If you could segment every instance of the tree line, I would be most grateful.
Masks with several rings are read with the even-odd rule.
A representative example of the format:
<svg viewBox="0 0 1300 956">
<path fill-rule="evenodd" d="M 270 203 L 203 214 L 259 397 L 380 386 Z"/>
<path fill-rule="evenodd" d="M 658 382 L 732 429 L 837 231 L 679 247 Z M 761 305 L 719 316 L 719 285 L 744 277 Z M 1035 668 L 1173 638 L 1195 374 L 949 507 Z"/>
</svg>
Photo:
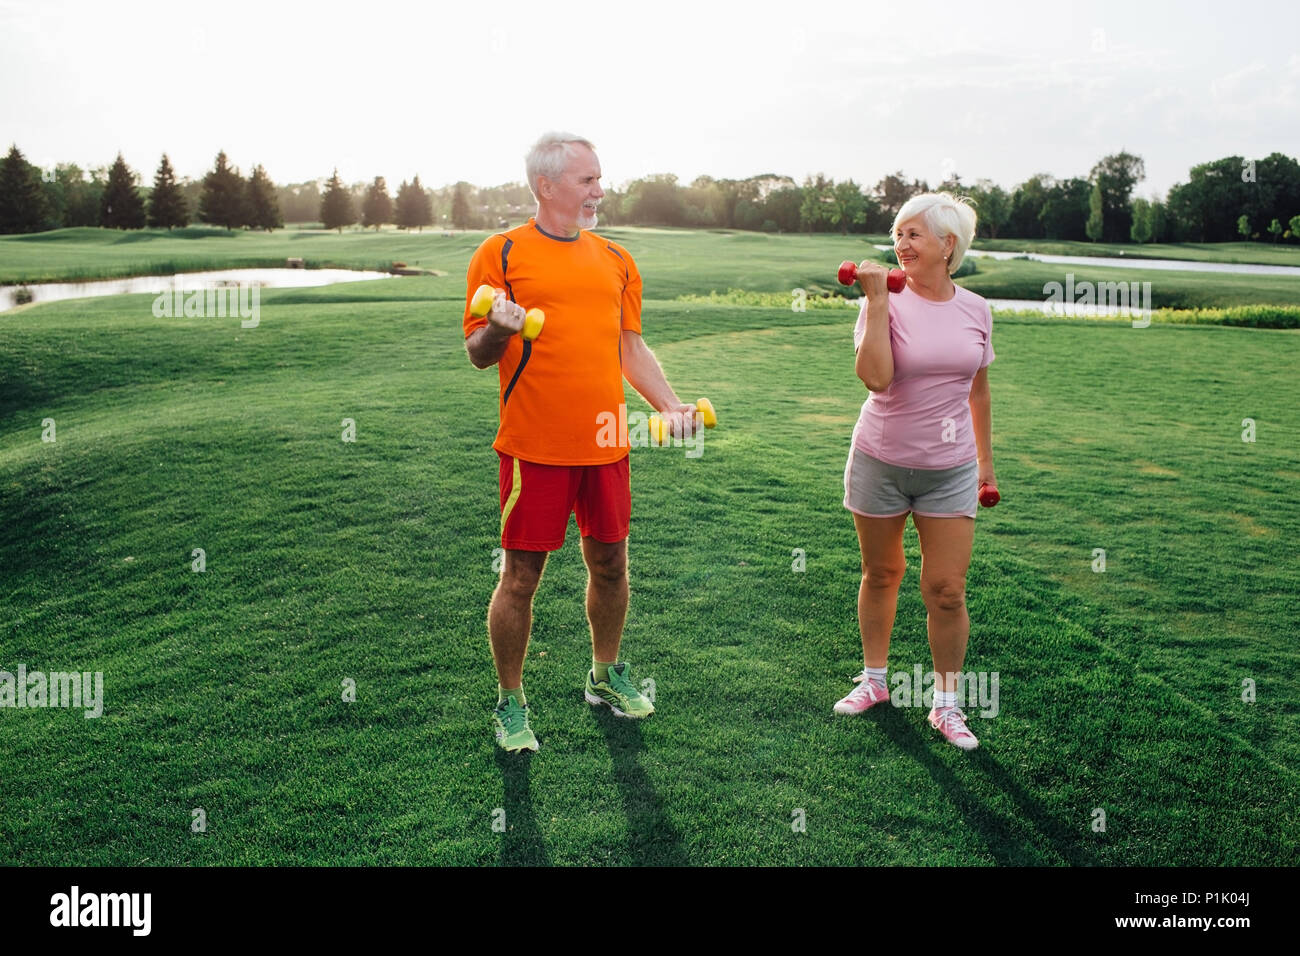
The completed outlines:
<svg viewBox="0 0 1300 956">
<path fill-rule="evenodd" d="M 461 229 L 495 229 L 523 220 L 534 208 L 528 187 L 515 183 L 481 189 L 463 181 L 434 190 L 404 179 L 393 197 L 382 175 L 367 183 L 343 184 L 336 169 L 327 181 L 275 186 L 259 164 L 246 178 L 220 152 L 212 169 L 199 181 L 178 180 L 165 154 L 150 188 L 143 188 L 120 154 L 110 167 L 85 171 L 70 163 L 46 171 L 29 164 L 15 145 L 0 163 L 0 234 L 87 225 L 123 229 L 185 226 L 193 219 L 227 228 L 275 229 L 288 222 L 320 222 L 327 228 L 396 226 L 417 229 L 436 225 Z M 954 171 L 933 188 L 971 197 L 977 206 L 980 237 L 1150 243 L 1168 241 L 1226 242 L 1243 238 L 1300 241 L 1300 163 L 1278 151 L 1256 161 L 1234 155 L 1198 165 L 1164 197 L 1134 195 L 1146 172 L 1141 157 L 1122 151 L 1099 159 L 1087 176 L 1059 179 L 1042 172 L 1008 190 L 986 178 L 968 184 Z M 930 185 L 899 170 L 864 188 L 852 179 L 837 182 L 818 173 L 801 181 L 771 172 L 741 180 L 701 176 L 685 186 L 672 174 L 654 174 L 606 191 L 599 216 L 606 225 L 654 225 L 781 232 L 887 233 L 897 211 L 912 196 L 932 190 Z"/>
</svg>

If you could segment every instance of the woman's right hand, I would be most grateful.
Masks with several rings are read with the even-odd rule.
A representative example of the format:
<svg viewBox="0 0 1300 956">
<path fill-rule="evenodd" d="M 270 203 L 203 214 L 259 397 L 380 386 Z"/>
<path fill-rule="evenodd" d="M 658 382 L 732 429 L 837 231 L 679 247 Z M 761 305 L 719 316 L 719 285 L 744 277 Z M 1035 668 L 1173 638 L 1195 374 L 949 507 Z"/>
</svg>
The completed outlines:
<svg viewBox="0 0 1300 956">
<path fill-rule="evenodd" d="M 888 269 L 880 263 L 865 259 L 858 267 L 857 276 L 858 282 L 869 302 L 886 301 L 889 294 L 887 284 Z"/>
</svg>

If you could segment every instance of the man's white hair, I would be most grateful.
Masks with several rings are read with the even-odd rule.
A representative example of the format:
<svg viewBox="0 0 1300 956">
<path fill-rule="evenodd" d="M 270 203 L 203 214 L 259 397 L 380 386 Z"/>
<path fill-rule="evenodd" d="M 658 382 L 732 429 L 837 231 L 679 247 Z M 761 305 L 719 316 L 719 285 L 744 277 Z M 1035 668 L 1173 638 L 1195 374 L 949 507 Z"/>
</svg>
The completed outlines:
<svg viewBox="0 0 1300 956">
<path fill-rule="evenodd" d="M 911 198 L 900 209 L 890 230 L 891 240 L 895 238 L 898 224 L 921 215 L 929 231 L 942 242 L 949 235 L 956 236 L 956 241 L 948 263 L 948 270 L 951 275 L 958 269 L 974 237 L 976 229 L 976 213 L 970 200 L 966 197 L 956 197 L 948 193 L 924 193 Z"/>
<path fill-rule="evenodd" d="M 538 198 L 539 176 L 552 180 L 558 180 L 563 174 L 572 155 L 574 145 L 583 145 L 595 152 L 595 146 L 589 140 L 567 132 L 552 131 L 545 134 L 538 139 L 526 156 L 526 172 L 529 186 L 535 198 Z"/>
</svg>

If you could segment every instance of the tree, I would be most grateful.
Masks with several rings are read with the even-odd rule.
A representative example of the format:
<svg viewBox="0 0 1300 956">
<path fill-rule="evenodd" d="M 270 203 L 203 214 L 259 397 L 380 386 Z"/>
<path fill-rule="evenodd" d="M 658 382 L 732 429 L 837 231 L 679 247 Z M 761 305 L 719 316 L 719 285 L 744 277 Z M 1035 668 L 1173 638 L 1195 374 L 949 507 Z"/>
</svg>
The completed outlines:
<svg viewBox="0 0 1300 956">
<path fill-rule="evenodd" d="M 1167 206 L 1153 197 L 1149 207 L 1150 242 L 1158 243 L 1164 241 L 1167 236 L 1168 224 Z"/>
<path fill-rule="evenodd" d="M 815 178 L 806 176 L 802 189 L 803 196 L 800 208 L 800 228 L 807 232 L 826 232 L 831 224 L 834 182 L 820 173 Z"/>
<path fill-rule="evenodd" d="M 150 197 L 148 212 L 148 223 L 150 227 L 171 229 L 178 226 L 183 227 L 189 223 L 189 212 L 184 198 L 176 182 L 174 171 L 170 163 L 168 156 L 164 153 L 155 176 L 153 190 Z"/>
<path fill-rule="evenodd" d="M 383 224 L 393 221 L 393 202 L 388 193 L 384 177 L 377 176 L 367 191 L 362 210 L 362 223 L 364 227 L 374 226 L 377 232 Z"/>
<path fill-rule="evenodd" d="M 342 183 L 335 168 L 332 176 L 326 185 L 326 190 L 322 197 L 320 217 L 325 229 L 336 229 L 341 233 L 344 226 L 351 225 L 357 221 L 350 193 Z"/>
<path fill-rule="evenodd" d="M 976 206 L 978 228 L 986 232 L 988 238 L 997 239 L 1001 229 L 1010 220 L 1013 208 L 1011 197 L 999 186 L 987 179 L 982 178 L 968 191 Z"/>
<path fill-rule="evenodd" d="M 1243 214 L 1238 218 L 1237 225 L 1237 231 L 1243 238 L 1249 240 L 1251 233 L 1250 223 L 1247 216 Z"/>
<path fill-rule="evenodd" d="M 1290 219 L 1288 223 L 1290 233 L 1292 238 L 1296 238 L 1300 237 L 1300 215 L 1296 215 Z"/>
<path fill-rule="evenodd" d="M 764 231 L 797 232 L 800 227 L 800 211 L 803 199 L 803 190 L 791 184 L 771 191 L 766 197 L 761 212 Z M 772 228 L 768 228 L 768 223 L 772 223 Z"/>
<path fill-rule="evenodd" d="M 131 171 L 120 152 L 108 173 L 108 179 L 101 201 L 101 225 L 106 228 L 129 229 L 145 228 L 146 222 L 146 211 L 136 186 L 137 175 Z"/>
<path fill-rule="evenodd" d="M 1089 199 L 1089 216 L 1085 227 L 1086 235 L 1091 241 L 1096 242 L 1104 237 L 1104 204 L 1103 193 L 1100 186 L 1094 182 Z"/>
<path fill-rule="evenodd" d="M 1148 243 L 1151 238 L 1151 203 L 1140 197 L 1132 201 L 1130 236 L 1133 242 L 1140 244 Z"/>
<path fill-rule="evenodd" d="M 412 189 L 415 195 L 416 224 L 418 229 L 435 223 L 433 207 L 430 196 L 421 184 L 417 173 L 412 182 Z"/>
<path fill-rule="evenodd" d="M 434 222 L 431 200 L 421 185 L 417 174 L 412 183 L 403 182 L 399 188 L 395 204 L 394 221 L 400 228 L 421 228 Z"/>
<path fill-rule="evenodd" d="M 627 203 L 627 217 L 629 221 L 644 224 L 675 226 L 684 225 L 686 220 L 686 207 L 674 174 L 656 174 L 633 182 L 628 186 Z"/>
<path fill-rule="evenodd" d="M 1268 228 L 1268 232 L 1273 235 L 1275 244 L 1276 243 L 1283 230 L 1280 220 L 1277 218 L 1272 219 Z"/>
<path fill-rule="evenodd" d="M 1130 231 L 1130 199 L 1134 186 L 1145 178 L 1144 161 L 1139 156 L 1122 152 L 1104 157 L 1094 166 L 1090 174 L 1090 181 L 1100 190 L 1102 202 L 1103 239 L 1110 242 L 1122 242 L 1128 239 Z"/>
<path fill-rule="evenodd" d="M 202 221 L 230 229 L 244 224 L 247 218 L 244 209 L 244 180 L 237 170 L 229 167 L 225 151 L 219 151 L 214 168 L 206 174 L 202 182 L 202 191 L 199 203 L 199 217 Z"/>
<path fill-rule="evenodd" d="M 858 184 L 851 179 L 835 185 L 831 192 L 832 203 L 830 221 L 832 226 L 838 226 L 842 235 L 848 234 L 850 227 L 860 227 L 866 224 L 869 200 L 863 194 Z"/>
<path fill-rule="evenodd" d="M 1034 239 L 1044 238 L 1044 226 L 1041 216 L 1051 191 L 1056 185 L 1055 180 L 1049 174 L 1041 173 L 1031 177 L 1012 191 L 1010 203 L 1010 211 L 1004 234 L 1012 237 Z"/>
<path fill-rule="evenodd" d="M 4 159 L 0 161 L 0 233 L 23 233 L 41 231 L 46 228 L 49 205 L 42 187 L 39 170 L 27 161 L 15 144 Z"/>
<path fill-rule="evenodd" d="M 874 194 L 884 216 L 889 219 L 891 225 L 901 207 L 913 196 L 929 191 L 928 185 L 923 181 L 913 180 L 909 185 L 903 172 L 900 170 L 881 179 L 874 188 Z"/>
<path fill-rule="evenodd" d="M 277 206 L 281 212 L 283 221 L 295 223 L 313 222 L 318 219 L 321 206 L 321 197 L 318 183 L 313 181 L 304 183 L 282 186 L 277 189 Z"/>
<path fill-rule="evenodd" d="M 1049 239 L 1082 240 L 1087 238 L 1086 224 L 1089 217 L 1092 188 L 1086 180 L 1077 177 L 1053 184 L 1038 215 L 1043 227 L 1043 237 Z"/>
<path fill-rule="evenodd" d="M 393 222 L 401 229 L 415 228 L 417 218 L 414 203 L 415 197 L 409 182 L 404 179 L 399 186 L 394 203 Z"/>
<path fill-rule="evenodd" d="M 252 228 L 264 229 L 268 232 L 283 226 L 283 222 L 274 185 L 269 178 L 261 164 L 254 167 L 246 186 L 244 209 L 244 223 Z"/>
<path fill-rule="evenodd" d="M 469 229 L 473 225 L 471 212 L 469 204 L 468 193 L 469 183 L 458 182 L 455 187 L 451 216 L 453 227 L 460 229 Z"/>
</svg>

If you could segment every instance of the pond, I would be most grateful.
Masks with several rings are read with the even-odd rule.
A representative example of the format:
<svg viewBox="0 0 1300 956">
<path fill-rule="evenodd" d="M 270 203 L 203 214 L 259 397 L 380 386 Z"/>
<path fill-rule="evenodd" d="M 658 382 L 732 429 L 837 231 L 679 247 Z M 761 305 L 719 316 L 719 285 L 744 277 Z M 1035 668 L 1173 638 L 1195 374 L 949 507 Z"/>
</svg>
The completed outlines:
<svg viewBox="0 0 1300 956">
<path fill-rule="evenodd" d="M 371 271 L 335 269 L 257 268 L 212 271 L 62 283 L 35 283 L 24 286 L 0 286 L 0 313 L 17 305 L 16 296 L 19 289 L 30 290 L 32 302 L 38 303 L 81 298 L 123 294 L 157 293 L 182 287 L 187 291 L 255 285 L 265 288 L 310 287 L 352 281 L 398 278 L 388 273 Z"/>
</svg>

